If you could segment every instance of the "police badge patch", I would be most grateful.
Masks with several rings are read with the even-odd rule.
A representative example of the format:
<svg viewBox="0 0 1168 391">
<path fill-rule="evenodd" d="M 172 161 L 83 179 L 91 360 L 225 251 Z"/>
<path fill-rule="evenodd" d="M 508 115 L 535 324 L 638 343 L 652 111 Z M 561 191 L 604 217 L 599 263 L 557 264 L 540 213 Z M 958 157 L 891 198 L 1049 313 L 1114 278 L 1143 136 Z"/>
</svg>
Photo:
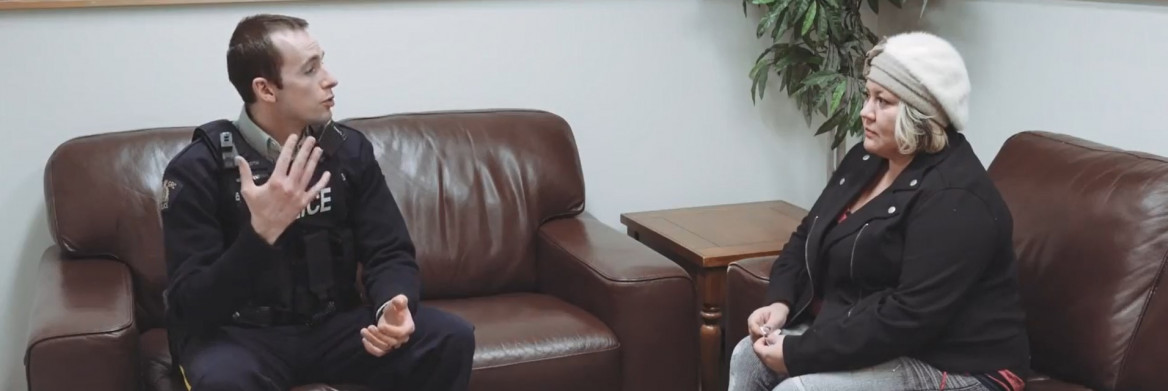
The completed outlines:
<svg viewBox="0 0 1168 391">
<path fill-rule="evenodd" d="M 167 210 L 174 198 L 181 189 L 182 185 L 174 180 L 168 179 L 164 179 L 162 183 L 162 199 L 159 208 L 160 210 Z"/>
</svg>

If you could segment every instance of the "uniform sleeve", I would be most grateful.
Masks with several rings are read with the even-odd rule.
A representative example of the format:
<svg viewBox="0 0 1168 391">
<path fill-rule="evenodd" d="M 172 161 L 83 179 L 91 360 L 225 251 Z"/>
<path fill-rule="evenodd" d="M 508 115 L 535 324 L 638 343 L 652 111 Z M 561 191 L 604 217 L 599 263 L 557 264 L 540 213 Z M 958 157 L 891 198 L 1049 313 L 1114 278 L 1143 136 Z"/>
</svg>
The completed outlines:
<svg viewBox="0 0 1168 391">
<path fill-rule="evenodd" d="M 217 178 L 209 152 L 206 160 L 189 156 L 197 150 L 188 150 L 168 166 L 164 173 L 164 202 L 160 209 L 169 282 L 164 300 L 177 321 L 191 328 L 213 327 L 225 323 L 241 303 L 248 297 L 252 279 L 279 255 L 279 250 L 267 244 L 252 228 L 248 219 L 243 219 L 237 239 L 225 246 L 223 231 L 218 216 Z"/>
<path fill-rule="evenodd" d="M 856 369 L 871 366 L 906 354 L 936 338 L 959 309 L 961 301 L 994 257 L 997 247 L 999 231 L 987 206 L 978 197 L 963 189 L 941 190 L 922 200 L 907 216 L 902 269 L 897 287 L 865 299 L 856 312 L 846 319 L 815 326 L 802 335 L 785 337 L 783 347 L 784 357 L 791 376 L 822 372 Z"/>
<path fill-rule="evenodd" d="M 375 308 L 382 309 L 387 302 L 399 294 L 406 295 L 411 313 L 416 313 L 420 295 L 419 269 L 415 260 L 415 248 L 400 210 L 387 184 L 381 169 L 374 156 L 371 144 L 362 139 L 358 159 L 359 174 L 354 185 L 355 193 L 353 206 L 354 234 L 358 259 L 363 265 L 363 278 L 368 297 Z"/>
</svg>

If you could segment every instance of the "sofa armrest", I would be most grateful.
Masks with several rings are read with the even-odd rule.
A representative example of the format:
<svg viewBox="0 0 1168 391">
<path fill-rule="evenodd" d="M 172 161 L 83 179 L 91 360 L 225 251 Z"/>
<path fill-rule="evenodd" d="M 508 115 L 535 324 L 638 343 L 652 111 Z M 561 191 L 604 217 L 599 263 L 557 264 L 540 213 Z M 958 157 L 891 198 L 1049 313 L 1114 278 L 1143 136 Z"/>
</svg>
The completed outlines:
<svg viewBox="0 0 1168 391">
<path fill-rule="evenodd" d="M 621 345 L 622 363 L 622 390 L 696 390 L 698 385 L 699 346 L 698 342 L 699 321 L 695 294 L 691 278 L 681 267 L 632 239 L 590 217 L 584 216 L 553 220 L 540 227 L 537 243 L 537 253 L 540 289 L 591 313 L 613 330 Z"/>
<path fill-rule="evenodd" d="M 61 259 L 58 247 L 50 247 L 42 257 L 36 283 L 36 293 L 29 322 L 30 332 L 25 355 L 26 374 L 29 390 L 132 390 L 138 387 L 138 333 L 135 325 L 132 278 L 127 266 L 116 261 L 96 259 Z"/>
<path fill-rule="evenodd" d="M 727 267 L 725 310 L 724 350 L 723 355 L 728 362 L 735 345 L 749 334 L 747 323 L 748 318 L 753 311 L 763 306 L 766 301 L 766 294 L 771 268 L 778 256 L 768 256 L 743 259 L 732 263 Z"/>
</svg>

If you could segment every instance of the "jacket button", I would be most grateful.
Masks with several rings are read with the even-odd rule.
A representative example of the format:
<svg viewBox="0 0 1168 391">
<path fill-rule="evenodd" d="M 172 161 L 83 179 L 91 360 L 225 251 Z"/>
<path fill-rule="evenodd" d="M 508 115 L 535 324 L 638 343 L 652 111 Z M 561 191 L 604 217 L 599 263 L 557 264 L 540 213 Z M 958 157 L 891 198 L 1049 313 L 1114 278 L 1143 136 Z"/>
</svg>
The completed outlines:
<svg viewBox="0 0 1168 391">
<path fill-rule="evenodd" d="M 909 185 L 915 187 L 917 185 L 918 181 L 915 179 L 911 181 Z"/>
<path fill-rule="evenodd" d="M 845 182 L 845 178 L 841 178 L 839 182 L 839 185 L 843 185 Z"/>
<path fill-rule="evenodd" d="M 870 156 L 870 155 L 867 154 L 862 157 L 862 160 L 866 161 L 869 160 Z"/>
<path fill-rule="evenodd" d="M 893 206 L 889 208 L 888 211 L 889 214 L 895 213 L 897 207 Z"/>
</svg>

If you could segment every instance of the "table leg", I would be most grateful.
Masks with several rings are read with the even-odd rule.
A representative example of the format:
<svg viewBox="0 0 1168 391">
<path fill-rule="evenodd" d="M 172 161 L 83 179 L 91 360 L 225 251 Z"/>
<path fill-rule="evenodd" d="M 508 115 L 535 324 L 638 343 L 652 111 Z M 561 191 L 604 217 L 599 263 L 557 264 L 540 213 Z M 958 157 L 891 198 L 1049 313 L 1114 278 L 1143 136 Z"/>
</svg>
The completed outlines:
<svg viewBox="0 0 1168 391">
<path fill-rule="evenodd" d="M 725 389 L 721 378 L 722 334 L 721 322 L 724 299 L 726 268 L 712 268 L 699 270 L 696 281 L 701 301 L 700 318 L 701 316 L 700 335 L 701 373 L 703 391 L 720 391 Z"/>
</svg>

